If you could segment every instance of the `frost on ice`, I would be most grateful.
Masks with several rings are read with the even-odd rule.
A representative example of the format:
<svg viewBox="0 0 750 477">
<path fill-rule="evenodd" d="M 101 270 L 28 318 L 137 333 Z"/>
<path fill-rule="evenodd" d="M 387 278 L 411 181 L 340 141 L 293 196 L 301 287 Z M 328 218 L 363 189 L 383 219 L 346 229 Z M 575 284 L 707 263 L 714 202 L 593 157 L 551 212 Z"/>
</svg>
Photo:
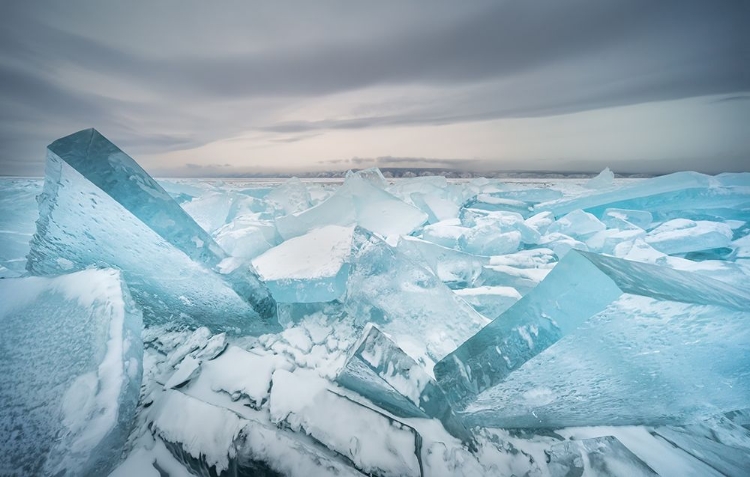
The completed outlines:
<svg viewBox="0 0 750 477">
<path fill-rule="evenodd" d="M 53 278 L 30 277 L 0 280 L 0 404 L 0 475 L 106 475 L 118 461 L 133 423 L 141 383 L 143 346 L 141 340 L 142 318 L 117 270 L 86 270 Z"/>
<path fill-rule="evenodd" d="M 442 476 L 465 475 L 652 475 L 745 476 L 750 465 L 748 329 L 750 252 L 750 176 L 742 174 L 707 175 L 685 172 L 644 180 L 623 180 L 607 170 L 594 179 L 451 180 L 434 176 L 389 180 L 376 169 L 348 173 L 342 183 L 307 180 L 153 180 L 129 157 L 92 129 L 56 141 L 49 148 L 45 182 L 8 179 L 0 189 L 0 276 L 41 275 L 0 281 L 2 377 L 2 424 L 12 439 L 0 442 L 0 473 L 82 474 L 143 475 Z M 36 228 L 33 197 L 41 190 Z"/>
</svg>

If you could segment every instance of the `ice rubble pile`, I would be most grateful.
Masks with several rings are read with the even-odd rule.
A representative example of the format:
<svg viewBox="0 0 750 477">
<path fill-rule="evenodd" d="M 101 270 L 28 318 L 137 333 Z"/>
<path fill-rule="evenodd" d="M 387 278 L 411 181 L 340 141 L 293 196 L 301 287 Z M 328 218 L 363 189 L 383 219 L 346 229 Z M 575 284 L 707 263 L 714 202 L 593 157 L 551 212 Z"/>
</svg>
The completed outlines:
<svg viewBox="0 0 750 477">
<path fill-rule="evenodd" d="M 0 422 L 11 438 L 0 447 L 4 473 L 103 475 L 115 468 L 112 475 L 539 475 L 703 475 L 745 475 L 750 465 L 750 370 L 749 335 L 750 179 L 747 174 L 706 175 L 684 172 L 645 180 L 617 181 L 609 169 L 590 181 L 506 183 L 481 179 L 452 183 L 439 176 L 389 181 L 376 169 L 349 173 L 341 185 L 290 180 L 279 185 L 260 182 L 154 181 L 135 161 L 94 130 L 84 130 L 50 144 L 35 233 L 25 214 L 37 185 L 8 181 L 0 192 L 2 205 L 17 198 L 23 205 L 2 214 L 1 276 L 20 277 L 24 253 L 29 276 L 0 281 L 1 353 L 7 368 L 0 378 L 4 403 Z"/>
</svg>

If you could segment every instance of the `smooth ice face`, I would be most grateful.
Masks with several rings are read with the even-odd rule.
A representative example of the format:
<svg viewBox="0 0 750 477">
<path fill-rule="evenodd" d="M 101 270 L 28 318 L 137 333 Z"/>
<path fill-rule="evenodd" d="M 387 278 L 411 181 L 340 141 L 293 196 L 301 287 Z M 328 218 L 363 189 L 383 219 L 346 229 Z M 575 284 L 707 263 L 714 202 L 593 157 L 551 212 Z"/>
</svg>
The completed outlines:
<svg viewBox="0 0 750 477">
<path fill-rule="evenodd" d="M 362 336 L 351 348 L 344 366 L 339 372 L 336 378 L 338 384 L 354 391 L 379 406 L 400 417 L 422 417 L 439 419 L 450 433 L 466 442 L 471 442 L 471 434 L 456 417 L 442 390 L 438 387 L 434 380 L 415 360 L 410 357 L 374 325 L 368 325 L 363 332 Z"/>
<path fill-rule="evenodd" d="M 664 300 L 703 305 L 715 305 L 723 308 L 742 311 L 750 305 L 750 291 L 697 274 L 590 253 L 570 251 L 539 285 L 494 321 L 464 343 L 435 366 L 435 377 L 453 403 L 467 404 L 478 394 L 512 377 L 519 368 L 580 326 L 587 320 L 604 309 L 624 293 Z"/>
<path fill-rule="evenodd" d="M 207 325 L 216 330 L 239 331 L 256 333 L 276 329 L 275 304 L 265 287 L 250 269 L 238 269 L 224 276 L 212 270 L 224 257 L 224 253 L 136 163 L 96 132 L 87 130 L 57 141 L 48 150 L 45 184 L 39 205 L 40 214 L 28 259 L 27 270 L 38 275 L 52 275 L 85 268 L 92 265 L 120 268 L 135 300 L 141 305 L 147 322 L 154 323 L 177 319 L 195 326 Z M 104 191 L 65 161 L 70 161 L 108 190 Z M 88 141 L 93 145 L 86 152 Z"/>
<path fill-rule="evenodd" d="M 135 415 L 142 375 L 142 316 L 131 300 L 127 288 L 115 270 L 87 270 L 54 278 L 35 277 L 0 280 L 0 403 L 0 474 L 7 475 L 89 475 L 106 475 L 118 461 Z"/>
<path fill-rule="evenodd" d="M 531 358 L 550 346 L 591 316 L 602 310 L 622 293 L 615 283 L 584 257 L 572 251 L 554 268 L 541 283 L 505 312 L 469 339 L 435 366 L 435 375 L 439 384 L 453 403 L 460 403 L 501 381 Z"/>
<path fill-rule="evenodd" d="M 489 263 L 489 258 L 470 254 L 448 248 L 416 238 L 406 236 L 400 238 L 397 246 L 397 250 L 416 263 L 424 263 L 442 281 L 452 288 L 471 286 L 482 273 L 482 267 Z"/>
<path fill-rule="evenodd" d="M 48 146 L 49 156 L 56 157 L 67 164 L 125 208 L 159 235 L 194 260 L 212 266 L 223 260 L 223 253 L 213 241 L 208 233 L 201 229 L 155 180 L 150 177 L 134 160 L 94 129 L 87 129 L 59 139 Z"/>
<path fill-rule="evenodd" d="M 502 381 L 480 394 L 462 413 L 469 423 L 505 427 L 555 428 L 573 426 L 683 423 L 717 412 L 750 406 L 750 355 L 747 344 L 750 340 L 748 301 L 744 310 L 655 299 L 650 297 L 626 294 L 558 342 L 511 373 Z"/>
<path fill-rule="evenodd" d="M 286 303 L 302 303 L 327 302 L 340 298 L 345 292 L 349 271 L 349 264 L 354 226 L 328 225 L 311 231 L 304 235 L 292 238 L 269 250 L 253 260 L 253 265 L 267 285 L 276 301 Z"/>
<path fill-rule="evenodd" d="M 8 278 L 21 276 L 25 274 L 26 256 L 29 250 L 29 242 L 35 230 L 34 220 L 37 213 L 36 197 L 41 191 L 43 181 L 35 180 L 24 180 L 4 178 L 0 182 L 0 278 Z"/>
<path fill-rule="evenodd" d="M 383 331 L 390 335 L 400 348 L 431 372 L 432 365 L 482 328 L 488 321 L 454 293 L 430 271 L 413 262 L 383 241 L 359 229 L 355 231 L 352 257 L 352 267 L 347 285 L 345 304 L 348 314 L 363 326 L 368 322 L 376 323 Z"/>
<path fill-rule="evenodd" d="M 515 288 L 506 286 L 483 286 L 474 288 L 465 288 L 454 291 L 479 312 L 486 317 L 493 319 L 499 316 L 514 304 L 521 298 L 520 294 Z"/>
<path fill-rule="evenodd" d="M 547 234 L 559 233 L 573 237 L 584 237 L 606 229 L 606 225 L 601 222 L 593 215 L 580 210 L 576 210 L 559 219 L 548 227 Z"/>
<path fill-rule="evenodd" d="M 281 185 L 275 188 L 265 196 L 265 200 L 273 205 L 275 209 L 285 215 L 301 212 L 311 207 L 312 205 L 310 194 L 305 184 L 299 178 L 293 177 Z"/>
</svg>

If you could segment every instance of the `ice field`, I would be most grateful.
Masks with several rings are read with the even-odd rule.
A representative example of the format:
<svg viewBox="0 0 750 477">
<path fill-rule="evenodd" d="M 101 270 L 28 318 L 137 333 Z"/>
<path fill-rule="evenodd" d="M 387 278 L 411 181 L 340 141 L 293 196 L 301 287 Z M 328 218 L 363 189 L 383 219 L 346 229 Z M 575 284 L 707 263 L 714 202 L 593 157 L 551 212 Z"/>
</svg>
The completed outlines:
<svg viewBox="0 0 750 477">
<path fill-rule="evenodd" d="M 593 179 L 492 179 L 450 180 L 437 176 L 387 180 L 376 168 L 350 173 L 342 181 L 288 180 L 153 179 L 132 158 L 94 130 L 84 130 L 49 144 L 45 179 L 0 178 L 0 436 L 0 475 L 137 476 L 548 476 L 750 476 L 750 173 L 707 175 L 687 171 L 648 179 L 616 179 L 608 169 Z"/>
</svg>

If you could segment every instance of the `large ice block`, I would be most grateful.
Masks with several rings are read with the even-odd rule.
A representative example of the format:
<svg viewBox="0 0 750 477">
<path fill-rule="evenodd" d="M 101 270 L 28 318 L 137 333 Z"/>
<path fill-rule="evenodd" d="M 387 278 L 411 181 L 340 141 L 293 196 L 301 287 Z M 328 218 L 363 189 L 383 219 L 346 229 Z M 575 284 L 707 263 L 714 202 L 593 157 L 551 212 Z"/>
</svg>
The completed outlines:
<svg viewBox="0 0 750 477">
<path fill-rule="evenodd" d="M 330 197 L 323 202 L 307 210 L 278 218 L 276 222 L 278 232 L 285 239 L 299 236 L 324 225 L 358 225 L 372 232 L 385 236 L 409 234 L 427 221 L 428 215 L 415 207 L 404 202 L 356 174 L 348 175 L 343 185 Z"/>
<path fill-rule="evenodd" d="M 336 377 L 337 383 L 361 395 L 380 407 L 400 417 L 438 418 L 450 433 L 467 443 L 473 440 L 470 433 L 457 418 L 442 391 L 431 376 L 413 359 L 402 350 L 385 334 L 373 325 L 368 325 L 360 338 L 349 351 L 346 362 Z"/>
<path fill-rule="evenodd" d="M 750 328 L 746 325 L 750 319 L 750 300 L 741 309 L 657 299 L 643 295 L 623 294 L 620 298 L 553 345 L 509 374 L 505 379 L 481 393 L 461 412 L 469 423 L 505 427 L 552 428 L 571 426 L 656 424 L 682 424 L 715 413 L 750 406 Z"/>
<path fill-rule="evenodd" d="M 0 475 L 105 475 L 117 464 L 134 418 L 141 383 L 143 350 L 141 338 L 142 318 L 117 270 L 86 270 L 53 278 L 34 277 L 0 280 L 0 412 Z"/>
<path fill-rule="evenodd" d="M 354 226 L 327 225 L 313 230 L 304 235 L 292 238 L 269 250 L 254 259 L 252 263 L 269 288 L 273 296 L 278 302 L 291 303 L 303 303 L 326 302 L 340 298 L 345 293 L 349 270 L 349 264 Z"/>
<path fill-rule="evenodd" d="M 352 267 L 347 285 L 345 305 L 348 312 L 362 327 L 368 322 L 376 323 L 384 332 L 390 335 L 400 348 L 431 372 L 433 364 L 481 329 L 488 321 L 454 293 L 430 271 L 413 262 L 383 241 L 361 229 L 357 229 L 354 234 L 352 258 Z"/>
<path fill-rule="evenodd" d="M 504 381 L 528 361 L 570 333 L 626 293 L 664 300 L 704 305 L 714 305 L 733 310 L 746 310 L 750 304 L 750 291 L 697 274 L 585 252 L 570 251 L 540 284 L 504 313 L 436 365 L 435 374 L 438 382 L 453 403 L 467 404 L 478 394 Z"/>
<path fill-rule="evenodd" d="M 242 267 L 222 275 L 216 270 L 226 257 L 223 251 L 136 162 L 94 130 L 85 130 L 55 141 L 48 148 L 45 185 L 39 200 L 39 218 L 28 258 L 27 270 L 36 275 L 52 275 L 85 268 L 92 265 L 120 268 L 135 300 L 142 307 L 146 321 L 152 323 L 178 319 L 192 325 L 206 325 L 216 330 L 261 332 L 277 328 L 275 302 L 251 268 Z"/>
</svg>

